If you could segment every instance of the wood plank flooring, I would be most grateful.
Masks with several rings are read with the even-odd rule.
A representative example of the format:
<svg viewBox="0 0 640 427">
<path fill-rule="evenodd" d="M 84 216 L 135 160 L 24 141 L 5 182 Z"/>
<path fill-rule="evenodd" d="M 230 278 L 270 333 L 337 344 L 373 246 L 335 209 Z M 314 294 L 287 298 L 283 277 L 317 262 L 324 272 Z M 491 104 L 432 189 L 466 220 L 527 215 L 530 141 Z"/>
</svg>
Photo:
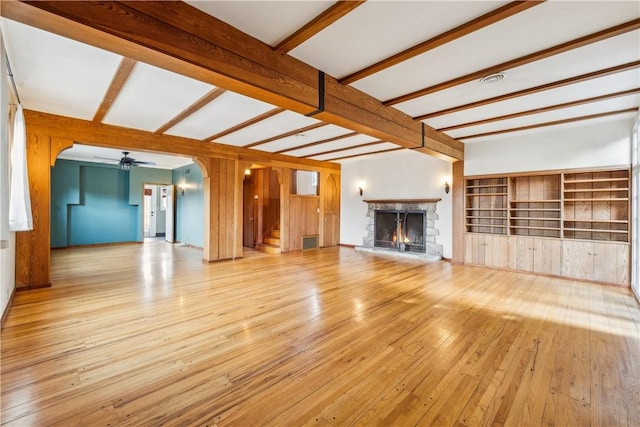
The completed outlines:
<svg viewBox="0 0 640 427">
<path fill-rule="evenodd" d="M 347 248 L 334 248 L 277 255 L 248 252 L 245 259 L 211 264 L 202 263 L 200 250 L 152 242 L 141 244 L 52 251 L 53 288 L 18 293 L 1 334 L 1 424 L 12 426 L 145 426 L 149 425 L 242 426 L 474 426 L 497 425 L 520 426 L 640 426 L 640 306 L 627 289 L 485 269 L 384 257 Z"/>
</svg>

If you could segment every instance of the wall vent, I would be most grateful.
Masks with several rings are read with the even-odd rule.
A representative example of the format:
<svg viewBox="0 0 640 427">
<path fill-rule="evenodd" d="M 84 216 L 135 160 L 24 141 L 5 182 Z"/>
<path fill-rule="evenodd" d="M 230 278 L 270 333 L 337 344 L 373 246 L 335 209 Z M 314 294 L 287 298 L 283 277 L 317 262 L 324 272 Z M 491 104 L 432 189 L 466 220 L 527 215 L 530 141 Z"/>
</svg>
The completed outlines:
<svg viewBox="0 0 640 427">
<path fill-rule="evenodd" d="M 319 236 L 317 235 L 311 235 L 307 236 L 303 236 L 302 239 L 302 250 L 315 249 L 319 248 L 318 242 L 319 244 Z"/>
</svg>

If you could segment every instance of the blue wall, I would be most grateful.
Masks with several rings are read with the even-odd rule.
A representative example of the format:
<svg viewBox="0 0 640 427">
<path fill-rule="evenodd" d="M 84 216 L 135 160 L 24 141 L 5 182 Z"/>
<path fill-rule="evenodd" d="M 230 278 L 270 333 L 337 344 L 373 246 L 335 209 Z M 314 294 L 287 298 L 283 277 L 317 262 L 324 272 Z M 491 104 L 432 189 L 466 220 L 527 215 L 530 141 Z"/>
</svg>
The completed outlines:
<svg viewBox="0 0 640 427">
<path fill-rule="evenodd" d="M 204 203 L 203 177 L 200 169 L 196 164 L 192 164 L 179 168 L 173 170 L 173 182 L 176 186 L 176 241 L 189 244 L 203 248 Z M 184 195 L 181 194 L 180 189 L 181 185 L 184 189 Z"/>
<path fill-rule="evenodd" d="M 59 159 L 51 171 L 51 247 L 64 247 L 74 245 L 139 241 L 143 241 L 142 212 L 142 195 L 144 183 L 163 184 L 171 184 L 172 173 L 168 170 L 145 168 L 135 168 L 128 172 L 122 171 L 115 165 L 73 161 Z"/>
</svg>

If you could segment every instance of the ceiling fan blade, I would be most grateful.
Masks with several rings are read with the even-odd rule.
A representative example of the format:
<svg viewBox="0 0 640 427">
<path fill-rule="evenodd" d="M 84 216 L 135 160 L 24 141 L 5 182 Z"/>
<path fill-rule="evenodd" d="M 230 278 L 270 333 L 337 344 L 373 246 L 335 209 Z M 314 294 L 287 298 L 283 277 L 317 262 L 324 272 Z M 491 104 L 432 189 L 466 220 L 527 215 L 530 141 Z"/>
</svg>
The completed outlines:
<svg viewBox="0 0 640 427">
<path fill-rule="evenodd" d="M 120 162 L 120 159 L 109 158 L 97 156 L 92 156 L 97 159 L 107 160 L 115 162 Z"/>
<path fill-rule="evenodd" d="M 135 161 L 135 159 L 132 163 L 136 164 L 151 165 L 156 165 L 156 163 L 155 162 L 139 161 Z"/>
</svg>

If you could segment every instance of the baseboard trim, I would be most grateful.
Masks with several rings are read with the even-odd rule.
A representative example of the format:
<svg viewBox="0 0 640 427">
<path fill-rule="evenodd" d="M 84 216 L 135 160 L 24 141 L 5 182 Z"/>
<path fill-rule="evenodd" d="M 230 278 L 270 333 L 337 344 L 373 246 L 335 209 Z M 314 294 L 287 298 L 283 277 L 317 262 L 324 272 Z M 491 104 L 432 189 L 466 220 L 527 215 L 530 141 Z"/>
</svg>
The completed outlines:
<svg viewBox="0 0 640 427">
<path fill-rule="evenodd" d="M 0 329 L 3 329 L 4 327 L 5 322 L 9 312 L 13 304 L 14 299 L 16 290 L 15 286 L 11 294 L 11 295 L 0 320 Z"/>
<path fill-rule="evenodd" d="M 355 249 L 356 247 L 356 245 L 347 244 L 343 244 L 341 243 L 337 246 L 348 248 Z"/>
</svg>

